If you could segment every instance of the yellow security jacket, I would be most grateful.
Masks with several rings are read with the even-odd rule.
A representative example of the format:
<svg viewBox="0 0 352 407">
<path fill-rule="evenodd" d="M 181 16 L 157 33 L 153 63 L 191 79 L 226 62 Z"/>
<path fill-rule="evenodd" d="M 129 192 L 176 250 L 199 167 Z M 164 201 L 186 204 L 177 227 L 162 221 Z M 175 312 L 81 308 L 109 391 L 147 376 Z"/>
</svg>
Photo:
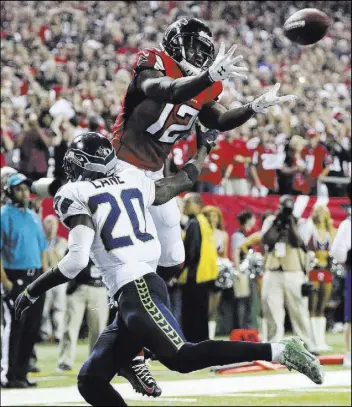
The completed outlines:
<svg viewBox="0 0 352 407">
<path fill-rule="evenodd" d="M 202 239 L 201 243 L 200 258 L 197 269 L 196 282 L 199 283 L 203 283 L 214 280 L 218 277 L 217 257 L 217 253 L 215 244 L 213 236 L 213 231 L 207 219 L 203 214 L 196 215 L 196 217 L 200 226 L 200 230 Z M 181 275 L 179 279 L 179 283 L 186 283 L 187 277 L 188 269 L 186 268 Z"/>
</svg>

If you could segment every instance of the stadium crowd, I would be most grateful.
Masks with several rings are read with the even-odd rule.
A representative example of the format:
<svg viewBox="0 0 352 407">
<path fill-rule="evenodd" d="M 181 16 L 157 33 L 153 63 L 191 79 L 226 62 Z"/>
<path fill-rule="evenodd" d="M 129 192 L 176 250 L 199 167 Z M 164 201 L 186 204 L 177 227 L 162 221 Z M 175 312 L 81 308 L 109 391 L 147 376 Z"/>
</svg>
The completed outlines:
<svg viewBox="0 0 352 407">
<path fill-rule="evenodd" d="M 221 39 L 229 47 L 235 42 L 249 69 L 248 81 L 227 80 L 220 102 L 230 108 L 250 102 L 279 80 L 283 94 L 296 94 L 299 98 L 295 106 L 276 107 L 266 115 L 258 115 L 239 128 L 221 135 L 204 168 L 195 191 L 229 195 L 306 194 L 315 195 L 346 196 L 345 183 L 323 183 L 320 178 L 327 175 L 347 179 L 351 177 L 351 79 L 350 54 L 351 42 L 350 1 L 316 2 L 315 6 L 329 15 L 334 20 L 327 36 L 314 46 L 302 48 L 290 42 L 285 36 L 281 27 L 286 19 L 297 10 L 309 6 L 307 1 L 276 2 L 142 1 L 135 2 L 23 1 L 1 1 L 1 166 L 11 166 L 33 180 L 48 176 L 65 177 L 62 166 L 64 154 L 71 140 L 86 129 L 97 131 L 109 137 L 131 77 L 131 72 L 137 51 L 149 47 L 158 47 L 165 29 L 170 23 L 183 16 L 194 16 L 206 21 L 213 32 L 216 50 Z M 209 303 L 209 312 L 205 319 L 209 324 L 209 336 L 229 333 L 232 328 L 258 328 L 261 276 L 237 273 L 231 287 L 212 288 Z M 210 223 L 216 243 L 214 250 L 227 266 L 223 269 L 231 269 L 233 260 L 238 271 L 248 252 L 246 245 L 264 253 L 261 236 L 251 235 L 256 218 L 252 212 L 238 214 L 239 229 L 230 237 L 224 229 L 222 214 L 218 208 L 206 206 L 200 201 L 196 213 L 184 211 L 182 221 L 186 226 L 188 216 L 202 214 Z M 101 290 L 105 301 L 105 292 L 97 282 L 101 278 L 89 276 L 89 282 L 77 282 L 78 290 L 63 292 L 63 299 L 56 310 L 61 312 L 60 322 L 53 321 L 52 333 L 44 331 L 48 321 L 44 318 L 42 328 L 42 338 L 60 342 L 61 356 L 57 363 L 60 370 L 71 370 L 78 331 L 73 334 L 62 327 L 65 307 L 83 290 L 81 286 L 90 286 Z M 175 173 L 195 152 L 195 135 L 176 143 L 165 165 L 165 173 Z M 187 290 L 181 278 L 168 282 L 175 315 L 182 321 L 182 298 Z M 336 304 L 341 304 L 341 278 L 337 278 L 331 291 Z M 324 248 L 324 264 L 336 231 L 327 230 L 329 247 Z M 44 316 L 55 310 L 53 299 L 47 297 Z M 54 252 L 57 241 L 46 230 L 49 248 Z M 38 214 L 41 204 L 34 197 L 32 207 Z M 323 318 L 324 312 L 316 313 L 310 308 L 312 318 Z M 326 223 L 331 221 L 328 209 L 324 207 Z M 337 316 L 333 314 L 328 323 L 329 330 Z M 71 354 L 66 359 L 62 356 L 70 346 Z M 313 211 L 308 221 L 313 222 Z M 251 244 L 246 240 L 254 236 Z"/>
<path fill-rule="evenodd" d="M 248 81 L 227 81 L 220 103 L 228 107 L 241 105 L 251 101 L 275 82 L 280 81 L 282 94 L 294 94 L 300 97 L 296 106 L 277 107 L 267 115 L 259 115 L 234 131 L 222 134 L 216 152 L 211 155 L 197 187 L 198 191 L 245 195 L 264 195 L 268 193 L 327 194 L 326 188 L 317 189 L 319 177 L 326 175 L 344 177 L 351 176 L 350 163 L 351 133 L 350 114 L 351 110 L 350 49 L 351 41 L 350 2 L 318 2 L 314 5 L 334 19 L 327 36 L 314 46 L 301 47 L 289 41 L 283 34 L 282 24 L 295 10 L 309 6 L 308 2 L 292 1 L 288 8 L 286 2 L 221 2 L 189 1 L 89 2 L 67 1 L 34 2 L 21 1 L 1 3 L 1 52 L 2 56 L 1 77 L 1 163 L 17 168 L 33 179 L 52 174 L 63 178 L 62 157 L 71 139 L 85 128 L 96 129 L 108 136 L 121 107 L 121 102 L 130 80 L 131 69 L 138 50 L 148 47 L 158 47 L 165 29 L 170 23 L 185 15 L 198 17 L 206 21 L 212 30 L 216 47 L 222 39 L 228 47 L 236 43 L 249 69 Z M 195 143 L 191 136 L 174 147 L 167 169 L 172 172 L 190 157 Z M 338 185 L 329 183 L 329 196 L 342 196 L 344 191 Z"/>
</svg>

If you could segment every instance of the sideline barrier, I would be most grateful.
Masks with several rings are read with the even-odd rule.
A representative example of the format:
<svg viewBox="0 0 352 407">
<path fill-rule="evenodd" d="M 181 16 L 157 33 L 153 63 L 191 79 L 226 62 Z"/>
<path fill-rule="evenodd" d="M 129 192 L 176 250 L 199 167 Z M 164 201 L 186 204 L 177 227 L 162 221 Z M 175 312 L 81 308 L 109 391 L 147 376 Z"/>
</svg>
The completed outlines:
<svg viewBox="0 0 352 407">
<path fill-rule="evenodd" d="M 252 231 L 259 230 L 261 223 L 260 216 L 269 211 L 276 212 L 279 202 L 279 196 L 255 197 L 248 196 L 248 197 L 229 196 L 206 194 L 201 194 L 205 205 L 213 205 L 219 207 L 223 213 L 226 229 L 230 237 L 238 227 L 238 223 L 236 217 L 240 212 L 247 209 L 252 211 L 257 217 L 257 221 L 256 228 Z M 326 203 L 331 213 L 336 228 L 341 221 L 345 219 L 347 215 L 346 207 L 350 206 L 348 198 L 328 198 L 306 197 L 300 196 L 300 199 L 303 203 L 300 208 L 302 212 L 302 217 L 307 218 L 310 214 L 312 209 L 317 202 Z M 48 215 L 54 213 L 53 202 L 53 198 L 45 198 L 42 203 L 42 212 L 43 218 Z M 69 230 L 60 224 L 58 234 L 63 237 L 67 237 Z"/>
</svg>

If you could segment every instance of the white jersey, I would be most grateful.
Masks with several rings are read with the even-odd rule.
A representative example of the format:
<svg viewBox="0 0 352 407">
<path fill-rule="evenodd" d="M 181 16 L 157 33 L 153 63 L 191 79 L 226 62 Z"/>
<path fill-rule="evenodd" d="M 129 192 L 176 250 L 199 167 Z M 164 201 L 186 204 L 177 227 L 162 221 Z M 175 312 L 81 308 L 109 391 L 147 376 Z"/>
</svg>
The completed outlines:
<svg viewBox="0 0 352 407">
<path fill-rule="evenodd" d="M 67 218 L 74 215 L 87 214 L 92 218 L 96 231 L 90 254 L 91 258 L 100 271 L 104 283 L 109 290 L 109 295 L 113 296 L 122 286 L 150 272 L 155 272 L 161 251 L 156 229 L 148 208 L 155 200 L 155 183 L 140 170 L 136 169 L 126 169 L 112 177 L 100 179 L 93 181 L 83 181 L 64 184 L 56 194 L 54 200 L 55 210 L 63 224 Z"/>
</svg>

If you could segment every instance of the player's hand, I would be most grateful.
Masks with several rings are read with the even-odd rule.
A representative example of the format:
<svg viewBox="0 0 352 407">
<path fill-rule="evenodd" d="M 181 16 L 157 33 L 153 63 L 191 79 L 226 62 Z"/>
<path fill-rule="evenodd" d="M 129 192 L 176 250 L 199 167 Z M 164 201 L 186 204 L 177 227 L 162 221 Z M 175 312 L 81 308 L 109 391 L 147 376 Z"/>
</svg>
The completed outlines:
<svg viewBox="0 0 352 407">
<path fill-rule="evenodd" d="M 211 150 L 216 144 L 216 140 L 220 132 L 218 130 L 214 129 L 210 129 L 202 128 L 202 127 L 198 120 L 195 125 L 196 130 L 197 142 L 197 148 L 198 150 L 201 146 L 205 146 L 208 154 Z"/>
<path fill-rule="evenodd" d="M 39 297 L 33 298 L 35 297 L 30 297 L 27 291 L 27 289 L 25 289 L 17 298 L 15 302 L 15 317 L 17 320 L 21 320 L 24 314 L 34 303 Z"/>
<path fill-rule="evenodd" d="M 238 45 L 233 45 L 225 55 L 225 45 L 222 41 L 220 45 L 219 51 L 215 60 L 210 67 L 208 71 L 210 78 L 213 82 L 222 81 L 230 77 L 238 77 L 242 79 L 247 79 L 247 76 L 241 73 L 248 71 L 248 67 L 235 66 L 243 59 L 243 55 L 239 55 L 235 57 L 232 57 Z"/>
<path fill-rule="evenodd" d="M 261 113 L 265 112 L 267 108 L 284 102 L 289 102 L 294 101 L 298 98 L 295 95 L 277 96 L 277 93 L 281 85 L 280 83 L 276 83 L 270 90 L 258 98 L 253 101 L 251 105 L 252 109 L 257 113 Z"/>
</svg>

